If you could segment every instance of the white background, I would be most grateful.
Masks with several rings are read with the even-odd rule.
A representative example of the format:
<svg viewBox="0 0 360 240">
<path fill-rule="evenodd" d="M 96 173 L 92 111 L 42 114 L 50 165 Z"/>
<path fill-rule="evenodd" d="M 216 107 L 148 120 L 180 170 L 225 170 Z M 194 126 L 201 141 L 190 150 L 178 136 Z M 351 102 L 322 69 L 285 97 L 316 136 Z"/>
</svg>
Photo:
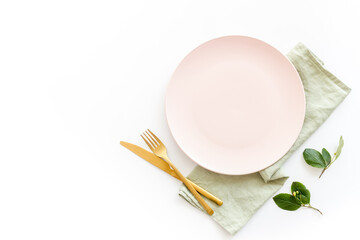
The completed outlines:
<svg viewBox="0 0 360 240">
<path fill-rule="evenodd" d="M 0 1 L 0 239 L 196 239 L 316 239 L 330 237 L 357 238 L 360 193 L 358 173 L 360 165 L 359 152 L 360 119 L 359 108 L 360 1 L 253 1 L 70 1 Z M 172 160 L 184 174 L 188 174 L 196 165 L 179 150 L 169 132 L 164 111 L 164 97 L 167 84 L 176 66 L 187 53 L 200 44 L 215 37 L 235 34 L 252 36 L 267 41 L 285 54 L 300 40 L 326 63 L 326 67 L 354 90 L 325 123 L 293 156 L 283 167 L 291 177 L 280 191 L 288 193 L 291 182 L 295 180 L 303 182 L 312 192 L 312 204 L 324 212 L 323 216 L 310 209 L 289 212 L 279 209 L 270 199 L 241 230 L 233 238 L 208 216 L 192 207 L 176 194 L 180 183 L 120 146 L 118 141 L 123 140 L 144 146 L 139 134 L 148 127 L 157 133 L 166 144 Z M 319 171 L 305 164 L 301 156 L 304 147 L 336 149 L 339 136 L 344 135 L 345 142 L 342 157 L 318 180 Z"/>
</svg>

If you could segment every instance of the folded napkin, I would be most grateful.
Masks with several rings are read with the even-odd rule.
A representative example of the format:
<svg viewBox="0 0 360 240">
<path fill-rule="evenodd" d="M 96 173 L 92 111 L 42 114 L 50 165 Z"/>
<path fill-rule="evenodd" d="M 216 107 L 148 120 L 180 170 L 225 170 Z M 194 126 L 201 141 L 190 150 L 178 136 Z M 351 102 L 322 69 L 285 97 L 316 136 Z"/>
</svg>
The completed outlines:
<svg viewBox="0 0 360 240">
<path fill-rule="evenodd" d="M 279 190 L 288 178 L 280 169 L 283 164 L 292 154 L 302 144 L 310 137 L 329 116 L 333 111 L 345 98 L 349 93 L 352 90 L 324 68 L 322 61 L 318 58 L 305 46 L 300 42 L 289 52 L 288 57 L 298 71 L 304 86 L 306 99 L 306 111 L 304 123 L 298 138 L 292 147 L 278 162 L 266 169 L 256 173 L 238 176 L 233 176 L 218 174 L 207 170 L 198 166 L 189 174 L 188 178 L 224 201 L 221 207 L 206 199 L 207 203 L 215 210 L 212 218 L 231 234 L 234 234 L 243 227 L 256 211 L 271 197 Z M 199 203 L 183 184 L 179 191 L 179 195 L 195 207 L 204 211 Z"/>
</svg>

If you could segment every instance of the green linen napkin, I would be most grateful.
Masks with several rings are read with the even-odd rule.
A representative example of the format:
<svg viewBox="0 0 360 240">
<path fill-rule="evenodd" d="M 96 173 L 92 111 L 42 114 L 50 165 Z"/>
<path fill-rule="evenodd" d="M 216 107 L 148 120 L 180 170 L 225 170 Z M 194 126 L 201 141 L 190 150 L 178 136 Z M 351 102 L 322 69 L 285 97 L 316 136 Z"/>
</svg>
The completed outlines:
<svg viewBox="0 0 360 240">
<path fill-rule="evenodd" d="M 243 227 L 256 211 L 271 197 L 279 190 L 288 178 L 280 169 L 283 164 L 292 154 L 302 144 L 311 136 L 329 116 L 333 111 L 345 98 L 349 93 L 352 90 L 324 68 L 322 61 L 318 58 L 305 46 L 300 42 L 287 55 L 297 70 L 301 78 L 305 90 L 306 100 L 306 112 L 303 126 L 298 138 L 290 150 L 277 162 L 268 168 L 257 173 L 245 175 L 235 176 L 224 175 L 215 173 L 198 166 L 188 175 L 189 179 L 218 197 L 224 201 L 223 205 L 219 207 L 214 203 L 206 199 L 207 203 L 215 210 L 212 218 L 231 234 L 234 234 Z M 184 185 L 180 186 L 179 195 L 195 207 L 204 211 L 199 203 Z"/>
</svg>

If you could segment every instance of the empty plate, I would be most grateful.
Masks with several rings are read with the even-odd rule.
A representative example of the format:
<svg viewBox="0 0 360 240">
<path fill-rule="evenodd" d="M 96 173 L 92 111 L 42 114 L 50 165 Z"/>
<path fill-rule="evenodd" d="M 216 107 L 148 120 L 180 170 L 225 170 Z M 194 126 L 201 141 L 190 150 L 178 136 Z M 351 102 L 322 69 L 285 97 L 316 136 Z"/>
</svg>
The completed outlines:
<svg viewBox="0 0 360 240">
<path fill-rule="evenodd" d="M 242 175 L 259 171 L 275 163 L 288 151 L 297 138 L 301 130 L 305 114 L 305 95 L 301 80 L 296 70 L 289 60 L 275 48 L 264 42 L 254 38 L 242 36 L 227 36 L 211 40 L 201 45 L 191 52 L 184 58 L 175 71 L 168 86 L 166 97 L 166 113 L 169 127 L 175 140 L 182 150 L 194 161 L 206 169 L 222 174 L 235 175 Z"/>
</svg>

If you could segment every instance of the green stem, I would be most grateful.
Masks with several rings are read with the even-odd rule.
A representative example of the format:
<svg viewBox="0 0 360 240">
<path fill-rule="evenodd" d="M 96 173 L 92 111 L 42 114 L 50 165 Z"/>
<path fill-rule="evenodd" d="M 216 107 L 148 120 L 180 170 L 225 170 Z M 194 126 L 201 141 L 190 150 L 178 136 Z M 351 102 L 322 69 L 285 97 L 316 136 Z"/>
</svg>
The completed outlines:
<svg viewBox="0 0 360 240">
<path fill-rule="evenodd" d="M 318 209 L 314 207 L 309 204 L 310 205 L 302 205 L 305 207 L 311 208 L 317 211 L 322 215 L 324 214 Z"/>
<path fill-rule="evenodd" d="M 326 166 L 322 171 L 319 177 L 320 179 L 321 177 L 327 168 Z"/>
<path fill-rule="evenodd" d="M 326 170 L 327 170 L 336 159 L 335 160 L 335 155 L 334 155 L 331 160 L 329 164 L 323 169 L 319 177 L 320 179 L 321 177 L 325 171 Z"/>
<path fill-rule="evenodd" d="M 332 160 L 328 166 L 325 168 L 328 169 L 331 165 L 331 163 L 332 165 L 334 161 L 335 163 L 336 159 L 333 159 L 335 160 Z M 333 157 L 335 158 L 335 156 Z"/>
</svg>

